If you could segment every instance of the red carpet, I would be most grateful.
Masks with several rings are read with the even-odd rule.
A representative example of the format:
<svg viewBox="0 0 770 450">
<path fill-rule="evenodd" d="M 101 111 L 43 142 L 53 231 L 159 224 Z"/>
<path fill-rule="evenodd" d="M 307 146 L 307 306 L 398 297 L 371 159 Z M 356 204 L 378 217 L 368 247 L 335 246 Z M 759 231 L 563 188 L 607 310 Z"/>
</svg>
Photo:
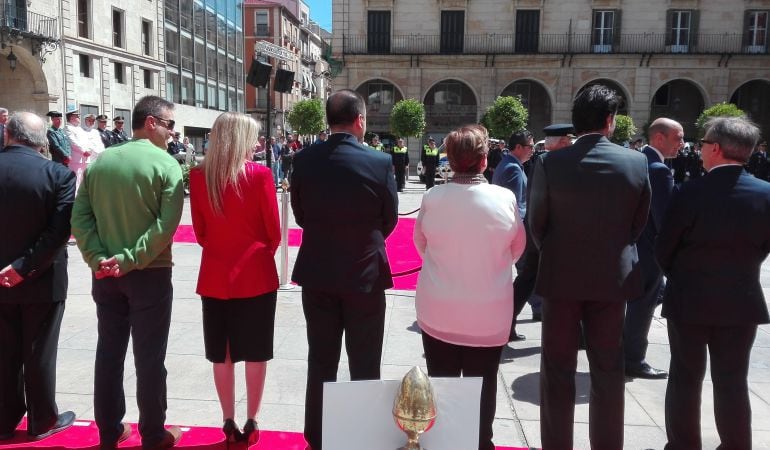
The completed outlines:
<svg viewBox="0 0 770 450">
<path fill-rule="evenodd" d="M 0 449 L 15 449 L 30 448 L 54 450 L 97 449 L 99 443 L 97 426 L 91 421 L 79 420 L 70 428 L 41 441 L 27 441 L 26 428 L 26 418 L 21 424 L 14 439 L 1 442 Z M 224 437 L 220 428 L 204 427 L 183 427 L 184 433 L 176 448 L 203 450 L 221 450 L 225 448 Z M 251 446 L 249 450 L 304 450 L 306 445 L 302 433 L 269 431 L 262 430 L 260 434 L 260 439 L 256 445 Z M 141 450 L 141 443 L 136 424 L 132 424 L 133 433 L 129 439 L 121 444 L 118 448 Z M 231 445 L 231 450 L 246 450 L 245 445 Z M 497 447 L 497 450 L 527 450 L 510 447 Z"/>
<path fill-rule="evenodd" d="M 392 234 L 386 241 L 386 248 L 393 273 L 396 274 L 420 267 L 422 262 L 413 244 L 413 232 L 415 219 L 401 218 Z M 394 277 L 394 289 L 403 290 L 414 290 L 417 284 L 418 272 L 407 275 Z M 191 225 L 180 225 L 174 235 L 174 243 L 196 243 L 196 239 Z M 297 247 L 301 244 L 302 234 L 302 229 L 289 229 L 288 238 L 289 246 Z"/>
</svg>

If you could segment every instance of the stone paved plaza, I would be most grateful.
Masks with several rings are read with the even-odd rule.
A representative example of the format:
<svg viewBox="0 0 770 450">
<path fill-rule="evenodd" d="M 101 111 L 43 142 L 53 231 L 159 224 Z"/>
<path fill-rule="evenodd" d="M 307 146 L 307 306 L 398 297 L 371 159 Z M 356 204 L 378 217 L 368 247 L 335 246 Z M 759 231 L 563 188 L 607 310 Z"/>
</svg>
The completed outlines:
<svg viewBox="0 0 770 450">
<path fill-rule="evenodd" d="M 195 291 L 201 251 L 197 244 L 174 244 L 174 304 L 166 364 L 168 371 L 168 424 L 221 426 L 221 414 L 214 387 L 210 363 L 204 357 L 200 300 Z M 70 288 L 59 344 L 57 398 L 61 410 L 72 409 L 83 419 L 93 419 L 93 370 L 97 335 L 95 307 L 90 294 L 90 274 L 75 246 L 69 248 Z M 292 431 L 301 431 L 303 427 L 307 347 L 300 289 L 279 292 L 275 334 L 275 358 L 269 364 L 264 398 L 259 420 L 261 429 Z M 499 446 L 540 447 L 539 408 L 540 323 L 530 321 L 530 309 L 526 307 L 518 331 L 528 336 L 526 341 L 509 344 L 504 350 L 498 381 L 498 394 L 494 441 Z M 382 376 L 386 379 L 400 379 L 414 364 L 426 368 L 413 305 L 414 291 L 387 291 L 387 308 Z M 626 383 L 625 449 L 662 449 L 665 443 L 664 402 L 666 381 L 633 380 Z M 753 413 L 754 449 L 770 449 L 770 327 L 764 326 L 759 330 L 752 356 L 749 380 Z M 585 352 L 580 352 L 578 365 L 575 422 L 575 448 L 588 449 L 588 403 L 590 384 Z M 659 308 L 650 333 L 649 363 L 658 368 L 668 368 L 669 352 L 665 320 L 659 318 Z M 704 448 L 715 448 L 718 443 L 714 422 L 710 378 L 706 376 L 702 407 Z M 125 389 L 127 396 L 127 421 L 138 421 L 135 398 L 135 371 L 129 354 L 125 372 Z M 419 207 L 424 188 L 413 176 L 400 199 L 399 212 L 409 212 Z M 245 403 L 241 369 L 239 366 L 237 422 L 244 423 Z M 770 296 L 770 264 L 765 263 L 761 274 L 766 296 Z M 349 379 L 344 354 L 338 380 Z M 191 224 L 189 207 L 186 203 L 182 224 Z M 290 268 L 298 249 L 290 248 Z M 297 227 L 290 216 L 290 227 Z"/>
</svg>

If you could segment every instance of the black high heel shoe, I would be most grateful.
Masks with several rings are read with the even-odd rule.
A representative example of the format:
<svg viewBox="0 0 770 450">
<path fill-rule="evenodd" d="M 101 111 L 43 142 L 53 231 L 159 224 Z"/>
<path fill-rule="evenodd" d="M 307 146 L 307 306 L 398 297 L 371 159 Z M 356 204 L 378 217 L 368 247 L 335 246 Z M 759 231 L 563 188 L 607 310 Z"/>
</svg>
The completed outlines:
<svg viewBox="0 0 770 450">
<path fill-rule="evenodd" d="M 231 443 L 235 443 L 243 440 L 243 434 L 238 428 L 233 419 L 226 419 L 223 426 L 222 431 L 225 437 L 225 441 L 226 449 L 230 450 L 229 449 Z"/>
<path fill-rule="evenodd" d="M 250 446 L 256 444 L 259 438 L 259 430 L 257 422 L 253 419 L 248 419 L 246 423 L 243 428 L 243 440 L 247 441 L 247 446 Z"/>
</svg>

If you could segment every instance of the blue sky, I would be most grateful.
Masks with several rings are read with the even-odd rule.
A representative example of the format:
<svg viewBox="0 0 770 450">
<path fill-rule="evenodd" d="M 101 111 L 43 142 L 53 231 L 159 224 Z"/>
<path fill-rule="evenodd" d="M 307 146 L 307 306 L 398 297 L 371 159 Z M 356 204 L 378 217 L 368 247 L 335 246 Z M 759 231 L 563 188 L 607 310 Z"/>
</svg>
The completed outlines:
<svg viewBox="0 0 770 450">
<path fill-rule="evenodd" d="M 311 19 L 318 23 L 320 26 L 328 31 L 332 31 L 332 0 L 302 0 L 310 7 L 310 15 Z"/>
</svg>

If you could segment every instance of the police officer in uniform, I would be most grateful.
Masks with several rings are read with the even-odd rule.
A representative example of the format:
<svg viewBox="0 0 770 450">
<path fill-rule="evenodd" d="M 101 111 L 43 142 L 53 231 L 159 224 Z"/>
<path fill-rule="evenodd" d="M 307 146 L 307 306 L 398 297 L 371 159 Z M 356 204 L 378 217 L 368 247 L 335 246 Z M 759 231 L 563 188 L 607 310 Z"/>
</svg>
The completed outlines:
<svg viewBox="0 0 770 450">
<path fill-rule="evenodd" d="M 70 142 L 65 133 L 62 127 L 62 113 L 58 111 L 49 111 L 46 115 L 51 119 L 52 125 L 47 132 L 47 137 L 49 145 L 49 151 L 51 155 L 51 159 L 68 167 L 71 156 L 71 149 Z"/>
<path fill-rule="evenodd" d="M 405 184 L 406 170 L 409 164 L 408 150 L 404 143 L 403 138 L 398 138 L 396 145 L 392 150 L 392 159 L 394 167 L 397 189 L 398 192 L 403 192 Z"/>
<path fill-rule="evenodd" d="M 127 141 L 129 140 L 123 128 L 124 120 L 123 116 L 118 116 L 113 119 L 115 127 L 112 131 L 113 137 L 113 145 Z"/>
<path fill-rule="evenodd" d="M 371 139 L 371 144 L 368 146 L 371 148 L 378 151 L 384 151 L 384 147 L 382 143 L 380 142 L 379 137 L 377 134 L 373 135 Z"/>
<path fill-rule="evenodd" d="M 106 128 L 108 119 L 106 115 L 99 115 L 96 117 L 97 125 L 97 129 L 100 135 L 101 140 L 105 148 L 105 149 L 114 144 L 114 137 L 112 132 Z"/>
<path fill-rule="evenodd" d="M 425 179 L 426 189 L 427 190 L 434 186 L 436 170 L 439 160 L 439 150 L 436 146 L 434 138 L 429 136 L 427 145 L 426 143 L 421 154 L 421 160 Z"/>
</svg>

